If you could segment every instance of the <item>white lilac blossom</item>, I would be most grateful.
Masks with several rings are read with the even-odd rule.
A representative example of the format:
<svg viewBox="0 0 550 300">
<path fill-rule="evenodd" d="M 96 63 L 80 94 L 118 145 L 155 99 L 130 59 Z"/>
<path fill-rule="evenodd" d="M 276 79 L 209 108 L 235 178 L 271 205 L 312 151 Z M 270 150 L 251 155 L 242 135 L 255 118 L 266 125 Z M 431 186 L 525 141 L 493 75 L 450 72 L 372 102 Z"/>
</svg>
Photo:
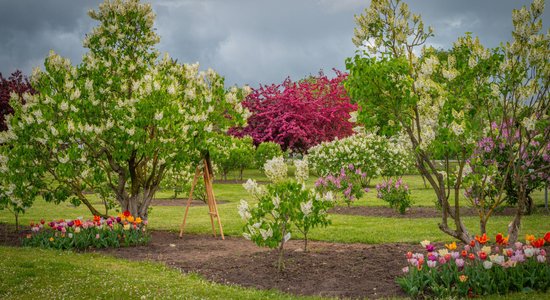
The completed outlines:
<svg viewBox="0 0 550 300">
<path fill-rule="evenodd" d="M 295 175 L 296 180 L 301 183 L 305 183 L 309 177 L 309 170 L 307 157 L 303 158 L 305 159 L 300 160 L 296 160 L 295 159 L 294 164 L 296 168 Z"/>
<path fill-rule="evenodd" d="M 286 179 L 287 177 L 287 172 L 288 168 L 285 162 L 284 161 L 283 157 L 276 157 L 272 159 L 267 161 L 264 165 L 264 170 L 266 175 L 271 181 L 275 183 L 280 182 Z"/>
</svg>

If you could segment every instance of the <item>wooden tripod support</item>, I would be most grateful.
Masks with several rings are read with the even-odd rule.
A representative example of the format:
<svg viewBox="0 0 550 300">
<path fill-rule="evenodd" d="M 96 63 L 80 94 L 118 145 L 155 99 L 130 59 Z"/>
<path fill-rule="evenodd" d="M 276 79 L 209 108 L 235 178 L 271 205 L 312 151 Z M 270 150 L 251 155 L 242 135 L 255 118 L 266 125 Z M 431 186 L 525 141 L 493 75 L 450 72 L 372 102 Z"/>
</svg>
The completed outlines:
<svg viewBox="0 0 550 300">
<path fill-rule="evenodd" d="M 216 217 L 222 240 L 225 240 L 224 236 L 223 229 L 219 215 L 215 198 L 212 184 L 213 180 L 212 173 L 209 167 L 208 161 L 205 159 L 203 162 L 204 167 L 201 173 L 201 168 L 197 166 L 186 207 L 184 216 L 183 221 L 180 227 L 180 232 L 179 237 L 182 238 L 190 205 L 193 198 L 193 193 L 195 188 L 202 173 L 203 180 L 204 180 L 209 211 L 208 213 L 210 217 L 213 235 L 216 237 L 216 231 L 214 221 Z"/>
</svg>

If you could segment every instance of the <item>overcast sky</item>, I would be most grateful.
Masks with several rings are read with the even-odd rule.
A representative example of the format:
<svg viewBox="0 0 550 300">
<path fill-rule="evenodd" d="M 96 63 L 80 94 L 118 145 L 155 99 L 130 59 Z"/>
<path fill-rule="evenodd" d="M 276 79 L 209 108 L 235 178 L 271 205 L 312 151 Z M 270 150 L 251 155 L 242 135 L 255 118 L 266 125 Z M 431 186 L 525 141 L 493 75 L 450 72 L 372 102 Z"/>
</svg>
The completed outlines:
<svg viewBox="0 0 550 300">
<path fill-rule="evenodd" d="M 225 77 L 227 84 L 250 84 L 253 88 L 261 84 L 279 83 L 288 76 L 296 80 L 318 72 L 322 69 L 332 75 L 331 68 L 343 70 L 346 57 L 354 56 L 355 48 L 351 41 L 354 25 L 354 15 L 362 13 L 371 1 L 347 0 L 280 0 L 276 1 L 248 0 L 152 0 L 152 6 L 157 15 L 155 26 L 162 39 L 158 47 L 161 52 L 167 52 L 180 62 L 200 62 L 202 68 L 212 68 Z M 99 0 L 0 0 L 0 71 L 4 76 L 19 68 L 29 75 L 33 67 L 41 66 L 50 49 L 78 63 L 86 50 L 82 47 L 82 38 L 95 25 L 86 13 L 90 8 L 97 8 Z M 511 38 L 511 13 L 513 8 L 519 8 L 529 1 L 511 0 L 407 0 L 412 11 L 422 15 L 426 24 L 434 26 L 435 36 L 429 42 L 436 47 L 448 48 L 457 37 L 465 32 L 471 32 L 478 36 L 486 46 L 494 46 Z M 544 27 L 548 28 L 550 21 L 548 6 L 545 11 Z"/>
</svg>

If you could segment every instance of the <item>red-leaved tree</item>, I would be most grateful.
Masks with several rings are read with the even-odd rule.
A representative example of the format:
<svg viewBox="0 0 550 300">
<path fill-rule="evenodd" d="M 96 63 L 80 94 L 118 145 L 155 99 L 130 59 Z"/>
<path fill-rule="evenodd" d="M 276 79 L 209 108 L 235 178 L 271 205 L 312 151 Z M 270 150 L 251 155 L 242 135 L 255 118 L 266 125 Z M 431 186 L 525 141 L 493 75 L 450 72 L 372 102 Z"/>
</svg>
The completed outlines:
<svg viewBox="0 0 550 300">
<path fill-rule="evenodd" d="M 35 92 L 27 78 L 23 75 L 21 71 L 17 70 L 18 71 L 13 72 L 9 78 L 4 78 L 0 72 L 0 131 L 7 131 L 7 125 L 5 121 L 7 115 L 13 113 L 13 110 L 9 103 L 11 97 L 11 93 L 14 92 L 20 96 L 18 97 L 22 100 L 22 95 L 26 92 L 33 93 Z"/>
<path fill-rule="evenodd" d="M 281 84 L 274 84 L 266 86 L 261 85 L 251 93 L 243 103 L 252 113 L 248 120 L 247 126 L 243 128 L 231 128 L 230 133 L 236 136 L 243 136 L 248 135 L 252 137 L 255 144 L 268 141 L 280 144 L 283 150 L 289 150 L 300 153 L 305 153 L 311 147 L 325 141 L 330 141 L 337 137 L 342 138 L 352 134 L 353 123 L 349 122 L 350 112 L 355 111 L 358 107 L 351 103 L 342 81 L 347 77 L 346 73 L 335 70 L 337 77 L 330 79 L 322 71 L 316 76 L 312 76 L 294 83 L 289 77 Z"/>
</svg>

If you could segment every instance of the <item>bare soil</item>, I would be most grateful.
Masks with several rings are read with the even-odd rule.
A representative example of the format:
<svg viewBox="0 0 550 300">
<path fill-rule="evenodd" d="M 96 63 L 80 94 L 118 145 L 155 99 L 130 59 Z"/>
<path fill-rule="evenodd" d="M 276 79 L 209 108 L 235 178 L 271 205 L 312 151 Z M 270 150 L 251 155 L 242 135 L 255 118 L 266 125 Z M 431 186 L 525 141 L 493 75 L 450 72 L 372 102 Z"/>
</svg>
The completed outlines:
<svg viewBox="0 0 550 300">
<path fill-rule="evenodd" d="M 179 234 L 165 231 L 152 231 L 152 241 L 146 246 L 97 250 L 93 249 L 87 251 L 113 255 L 120 258 L 138 261 L 158 261 L 180 270 L 185 273 L 196 273 L 211 281 L 223 284 L 231 284 L 262 289 L 275 289 L 297 295 L 312 295 L 343 298 L 359 298 L 402 297 L 406 296 L 395 282 L 396 277 L 400 276 L 402 267 L 406 265 L 404 254 L 408 251 L 421 251 L 420 246 L 407 244 L 394 244 L 376 245 L 335 243 L 310 241 L 308 245 L 309 252 L 303 252 L 303 241 L 289 241 L 285 247 L 285 269 L 281 273 L 276 269 L 277 252 L 264 248 L 260 248 L 251 242 L 239 237 L 228 237 L 224 240 L 207 235 L 184 235 L 182 239 L 177 238 Z M 0 224 L 0 245 L 19 246 L 19 238 L 26 232 L 15 233 L 12 225 Z"/>
<path fill-rule="evenodd" d="M 375 206 L 370 207 L 364 206 L 355 206 L 349 207 L 343 206 L 339 206 L 330 210 L 329 212 L 335 214 L 382 217 L 403 218 L 437 218 L 441 217 L 441 211 L 440 211 L 433 207 L 411 207 L 405 214 L 401 214 L 397 211 L 389 207 Z M 511 216 L 515 214 L 515 209 L 510 207 L 506 207 L 501 210 L 495 211 L 492 215 L 503 216 Z M 461 216 L 477 216 L 477 212 L 472 208 L 461 208 Z"/>
<path fill-rule="evenodd" d="M 132 260 L 146 260 L 159 261 L 188 273 L 197 273 L 214 282 L 225 284 L 233 284 L 261 289 L 276 289 L 296 295 L 313 295 L 346 298 L 370 298 L 406 296 L 395 282 L 396 277 L 400 275 L 402 267 L 406 264 L 404 254 L 409 250 L 421 251 L 420 246 L 405 244 L 368 245 L 364 244 L 348 244 L 321 242 L 309 242 L 309 252 L 303 252 L 303 241 L 290 241 L 285 247 L 285 270 L 279 273 L 276 266 L 277 252 L 258 247 L 251 242 L 238 237 L 228 237 L 224 240 L 205 235 L 186 235 L 180 240 L 175 232 L 153 231 L 150 245 L 136 247 L 100 250 L 96 251 Z"/>
</svg>

